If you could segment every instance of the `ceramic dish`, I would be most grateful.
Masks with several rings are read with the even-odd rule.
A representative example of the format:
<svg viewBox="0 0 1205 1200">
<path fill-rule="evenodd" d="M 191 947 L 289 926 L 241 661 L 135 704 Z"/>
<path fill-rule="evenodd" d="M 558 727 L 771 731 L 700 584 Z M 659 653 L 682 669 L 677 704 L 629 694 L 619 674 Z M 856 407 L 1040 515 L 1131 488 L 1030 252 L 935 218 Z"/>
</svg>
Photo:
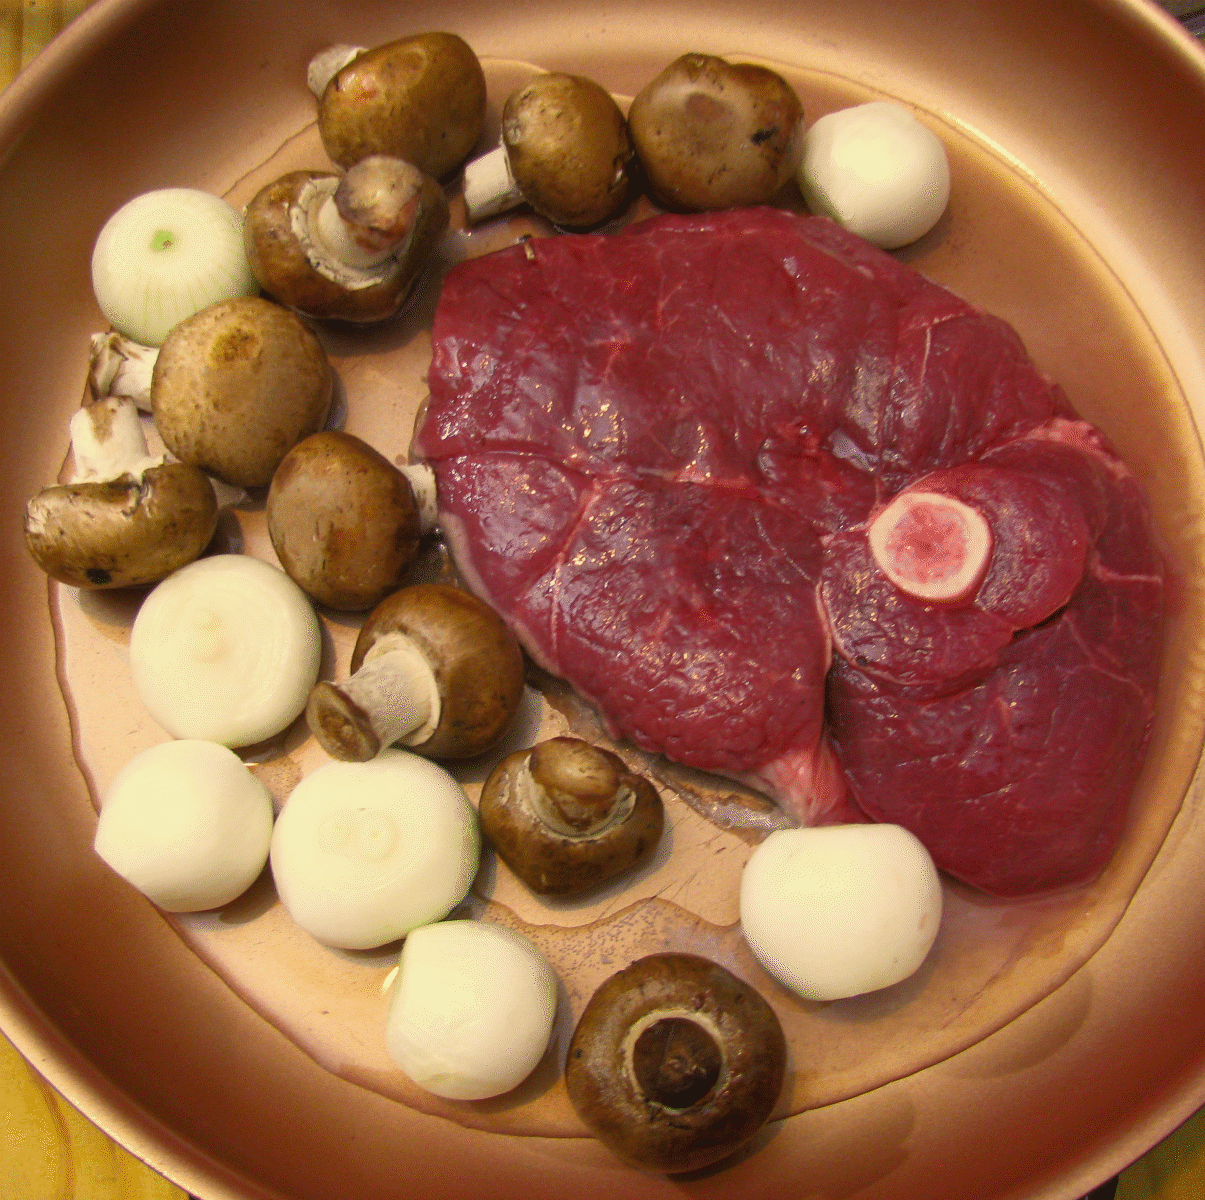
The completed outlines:
<svg viewBox="0 0 1205 1200">
<path fill-rule="evenodd" d="M 1205 1026 L 1195 1012 L 1205 900 L 1193 883 L 1204 832 L 1193 780 L 1201 750 L 1205 612 L 1200 512 L 1205 480 L 1194 407 L 1204 400 L 1205 240 L 1197 226 L 1205 182 L 1195 144 L 1205 87 L 1203 56 L 1163 13 L 1142 3 L 827 3 L 763 4 L 755 19 L 735 3 L 446 5 L 110 2 L 91 9 L 7 96 L 0 118 L 0 234 L 7 262 L 0 328 L 9 374 L 6 569 L 8 618 L 0 889 L 0 1022 L 35 1064 L 101 1125 L 199 1197 L 566 1196 L 773 1195 L 788 1181 L 803 1195 L 1077 1198 L 1137 1155 L 1205 1099 Z M 106 216 L 133 193 L 183 183 L 245 202 L 260 185 L 294 166 L 325 166 L 303 77 L 309 55 L 331 41 L 372 44 L 422 28 L 455 29 L 484 58 L 493 118 L 509 90 L 539 67 L 588 73 L 624 97 L 688 48 L 772 63 L 793 81 L 809 115 L 882 94 L 913 104 L 944 136 L 956 180 L 948 217 L 906 256 L 920 269 L 1016 325 L 1036 359 L 1110 436 L 1148 487 L 1172 576 L 1172 610 L 1153 748 L 1121 850 L 1101 881 L 1072 895 L 1025 905 L 991 905 L 951 885 L 946 926 L 931 966 L 910 984 L 861 1002 L 809 1008 L 772 994 L 792 1037 L 792 1082 L 756 1151 L 690 1182 L 633 1174 L 583 1135 L 556 1082 L 565 1033 L 590 990 L 624 960 L 659 946 L 701 950 L 753 975 L 735 930 L 734 885 L 751 838 L 715 828 L 673 792 L 674 840 L 635 882 L 581 905 L 535 906 L 500 868 L 482 872 L 469 910 L 535 932 L 564 982 L 560 1033 L 539 1072 L 517 1095 L 475 1106 L 433 1103 L 392 1069 L 380 1046 L 381 986 L 393 954 L 330 953 L 290 927 L 265 877 L 246 899 L 214 916 L 166 921 L 90 854 L 95 796 L 129 754 L 163 738 L 131 692 L 123 656 L 137 596 L 83 597 L 45 584 L 19 545 L 19 505 L 61 469 L 67 417 L 80 400 L 89 334 L 103 326 L 87 285 L 90 245 Z M 433 285 L 399 321 L 370 334 L 323 330 L 346 391 L 345 426 L 401 459 L 423 389 Z M 322 756 L 297 729 L 255 757 L 278 801 Z M 519 741 L 590 720 L 553 688 L 533 692 Z M 249 503 L 225 522 L 227 542 L 267 556 L 261 511 Z M 523 220 L 447 241 L 446 256 L 483 252 L 522 233 Z M 343 668 L 355 622 L 330 619 L 327 671 Z M 471 792 L 484 770 L 479 763 L 462 772 Z"/>
</svg>

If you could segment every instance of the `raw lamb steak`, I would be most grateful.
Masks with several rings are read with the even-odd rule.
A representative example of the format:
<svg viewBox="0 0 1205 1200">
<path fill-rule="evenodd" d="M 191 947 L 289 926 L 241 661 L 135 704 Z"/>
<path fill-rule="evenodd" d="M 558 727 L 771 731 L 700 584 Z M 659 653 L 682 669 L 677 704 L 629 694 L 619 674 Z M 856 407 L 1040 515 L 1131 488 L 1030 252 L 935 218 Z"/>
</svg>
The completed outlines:
<svg viewBox="0 0 1205 1200">
<path fill-rule="evenodd" d="M 913 828 L 946 871 L 998 895 L 1030 894 L 1091 878 L 1109 859 L 1145 747 L 1156 678 L 1162 580 L 1138 486 L 1098 435 L 1030 361 L 1014 331 L 828 221 L 763 208 L 700 216 L 652 218 L 620 234 L 550 238 L 461 264 L 447 275 L 434 325 L 429 406 L 414 447 L 437 471 L 441 522 L 465 580 L 504 616 L 538 664 L 569 681 L 604 717 L 615 734 L 685 764 L 739 778 L 770 793 L 802 823 L 849 819 L 852 811 Z M 897 589 L 876 565 L 866 528 L 892 497 L 910 487 L 956 498 L 982 514 L 992 532 L 992 556 L 979 587 L 956 604 L 926 603 Z"/>
</svg>

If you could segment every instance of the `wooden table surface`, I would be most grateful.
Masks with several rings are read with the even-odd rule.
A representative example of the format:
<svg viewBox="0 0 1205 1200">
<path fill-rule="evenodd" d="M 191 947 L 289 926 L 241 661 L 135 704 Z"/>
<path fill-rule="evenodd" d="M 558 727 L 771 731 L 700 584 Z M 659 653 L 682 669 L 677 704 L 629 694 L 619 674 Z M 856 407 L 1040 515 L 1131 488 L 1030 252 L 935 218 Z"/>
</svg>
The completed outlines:
<svg viewBox="0 0 1205 1200">
<path fill-rule="evenodd" d="M 0 1200 L 189 1200 L 189 1196 L 118 1146 L 62 1099 L 25 1061 L 5 1039 L 0 1036 Z M 1119 1177 L 1115 1200 L 1205 1200 L 1205 1115 L 1203 1111 Z M 70 21 L 95 0 L 0 0 L 0 88 L 6 85 Z M 1205 7 L 1205 1 L 1168 0 L 1167 6 L 1179 15 Z"/>
</svg>

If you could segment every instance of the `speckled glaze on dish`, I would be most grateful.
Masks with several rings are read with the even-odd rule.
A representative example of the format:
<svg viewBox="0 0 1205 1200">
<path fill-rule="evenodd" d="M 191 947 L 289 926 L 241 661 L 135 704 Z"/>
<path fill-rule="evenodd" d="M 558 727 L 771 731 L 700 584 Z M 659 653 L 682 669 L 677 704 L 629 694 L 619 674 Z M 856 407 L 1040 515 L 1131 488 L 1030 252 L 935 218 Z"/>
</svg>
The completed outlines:
<svg viewBox="0 0 1205 1200">
<path fill-rule="evenodd" d="M 1205 396 L 1204 171 L 1196 147 L 1205 76 L 1202 53 L 1155 8 L 1141 3 L 821 3 L 693 6 L 670 0 L 609 6 L 345 3 L 113 3 L 91 9 L 8 94 L 0 114 L 0 235 L 7 253 L 0 328 L 10 372 L 5 488 L 9 690 L 2 699 L 9 747 L 0 812 L 0 1025 L 63 1092 L 123 1142 L 199 1197 L 392 1200 L 410 1196 L 768 1196 L 783 1191 L 882 1198 L 1078 1197 L 1129 1161 L 1205 1100 L 1205 1039 L 1197 1016 L 1205 903 L 1195 878 L 1204 838 L 1194 783 L 1203 730 L 1202 459 L 1194 417 Z M 326 167 L 303 74 L 309 55 L 331 41 L 375 42 L 428 28 L 455 29 L 487 60 L 492 128 L 505 95 L 537 67 L 585 73 L 626 96 L 686 49 L 740 56 L 779 65 L 799 90 L 807 116 L 881 94 L 913 103 L 950 146 L 956 179 L 949 215 L 904 258 L 1017 327 L 1037 360 L 1111 437 L 1148 487 L 1172 572 L 1172 616 L 1152 754 L 1119 857 L 1092 888 L 1028 905 L 995 905 L 949 888 L 950 920 L 930 969 L 907 985 L 862 1002 L 807 1007 L 766 983 L 738 939 L 733 888 L 751 837 L 718 829 L 673 795 L 674 840 L 633 883 L 581 904 L 535 905 L 501 867 L 482 874 L 471 908 L 539 934 L 563 978 L 562 1027 L 547 1062 L 519 1095 L 466 1107 L 431 1103 L 389 1067 L 379 1036 L 388 954 L 334 954 L 289 927 L 265 878 L 244 901 L 214 916 L 169 922 L 110 875 L 90 852 L 96 794 L 129 755 L 164 736 L 142 711 L 124 673 L 124 644 L 139 595 L 85 597 L 45 584 L 20 546 L 19 506 L 61 468 L 69 413 L 80 401 L 89 333 L 103 326 L 87 285 L 90 245 L 106 215 L 137 191 L 183 183 L 246 201 L 260 184 L 295 166 Z M 555 1065 L 572 1017 L 605 975 L 653 947 L 709 952 L 766 991 L 793 1033 L 788 1090 L 753 1153 L 687 1183 L 632 1173 L 587 1139 L 564 1103 Z M 400 320 L 370 334 L 331 327 L 322 333 L 344 383 L 346 428 L 400 459 L 423 391 L 433 287 Z M 297 729 L 256 756 L 278 799 L 322 756 Z M 556 692 L 532 699 L 523 730 L 576 728 L 587 718 Z M 270 557 L 260 507 L 246 504 L 224 523 L 226 544 Z M 488 235 L 451 236 L 448 255 L 483 252 L 533 226 L 521 220 Z M 343 672 L 356 622 L 331 618 L 326 670 Z"/>
</svg>

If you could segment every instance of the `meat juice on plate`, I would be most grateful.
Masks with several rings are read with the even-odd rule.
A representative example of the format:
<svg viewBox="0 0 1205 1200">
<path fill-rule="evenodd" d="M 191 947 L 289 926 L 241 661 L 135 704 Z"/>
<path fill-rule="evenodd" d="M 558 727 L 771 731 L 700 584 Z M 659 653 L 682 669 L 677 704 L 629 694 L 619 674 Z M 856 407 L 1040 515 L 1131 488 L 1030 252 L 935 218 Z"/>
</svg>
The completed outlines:
<svg viewBox="0 0 1205 1200">
<path fill-rule="evenodd" d="M 491 859 L 478 878 L 466 910 L 527 933 L 554 965 L 564 990 L 551 1049 L 536 1073 L 514 1093 L 491 1104 L 443 1102 L 412 1085 L 388 1060 L 381 1035 L 386 1004 L 381 988 L 396 951 L 334 952 L 316 943 L 289 922 L 266 880 L 222 913 L 176 918 L 181 935 L 258 1011 L 332 1071 L 416 1107 L 496 1131 L 572 1135 L 583 1132 L 558 1082 L 561 1057 L 575 1019 L 598 984 L 629 960 L 653 951 L 679 949 L 707 955 L 754 983 L 781 1016 L 794 1062 L 777 1115 L 839 1100 L 939 1061 L 996 1029 L 1062 983 L 1107 937 L 1162 839 L 1185 785 L 1156 753 L 1138 792 L 1119 851 L 1099 878 L 1077 888 L 1017 903 L 994 900 L 958 883 L 946 882 L 945 920 L 933 953 L 915 977 L 883 992 L 828 1004 L 800 1001 L 759 968 L 739 934 L 737 898 L 741 869 L 776 812 L 741 787 L 666 764 L 625 743 L 617 751 L 637 769 L 651 768 L 663 785 L 670 828 L 655 858 L 633 875 L 581 900 L 540 901 Z M 1137 395 L 1169 400 L 1166 442 L 1126 441 L 1126 458 L 1145 477 L 1156 459 L 1183 458 L 1186 478 L 1199 470 L 1180 450 L 1183 418 L 1170 399 L 1151 337 L 1119 285 L 1057 210 L 970 135 L 935 120 L 952 159 L 955 184 L 950 211 L 932 235 L 899 256 L 979 305 L 1016 323 L 1036 361 L 1056 375 L 1077 409 L 1111 431 L 1129 429 L 1125 406 Z M 64 673 L 75 719 L 79 760 L 98 795 L 130 754 L 163 739 L 149 719 L 132 729 L 112 714 L 141 711 L 122 670 L 132 605 L 130 599 L 58 593 Z M 438 279 L 431 279 L 399 320 L 371 330 L 319 329 L 346 392 L 346 427 L 395 460 L 404 460 L 426 387 Z M 497 756 L 553 733 L 572 732 L 608 742 L 594 714 L 559 684 L 537 676 L 518 726 Z M 296 726 L 256 754 L 257 772 L 278 800 L 326 758 Z M 239 163 L 231 202 L 242 205 L 265 183 L 294 168 L 325 165 L 317 132 L 299 112 L 299 134 L 265 164 Z M 442 249 L 444 266 L 552 229 L 524 216 L 466 233 L 455 221 Z M 781 67 L 810 115 L 869 98 L 851 85 Z M 827 496 L 836 531 L 856 524 L 868 484 L 839 461 Z M 247 505 L 226 519 L 230 545 L 271 560 L 262 513 Z M 323 676 L 340 674 L 350 652 L 357 620 L 323 612 L 329 642 Z M 536 68 L 485 60 L 493 111 Z M 880 674 L 852 676 L 846 686 L 874 690 L 865 704 L 890 704 L 897 690 Z M 474 799 L 490 764 L 473 763 L 457 772 Z M 729 509 L 717 532 L 738 535 L 749 518 Z M 723 571 L 724 537 L 696 551 Z M 668 487 L 657 496 L 656 526 L 676 509 Z M 787 451 L 770 447 L 765 461 L 787 473 Z M 820 715 L 814 686 L 804 706 L 814 730 Z M 735 758 L 719 765 L 739 775 L 752 774 Z M 739 382 L 753 386 L 761 373 L 751 363 Z M 820 654 L 813 652 L 812 685 L 823 674 Z M 433 551 L 429 567 L 436 575 L 448 565 Z M 712 469 L 695 446 L 694 470 Z M 1054 399 L 1042 418 L 1066 415 Z M 937 456 L 925 468 L 951 465 Z M 862 757 L 874 769 L 872 747 Z"/>
</svg>

